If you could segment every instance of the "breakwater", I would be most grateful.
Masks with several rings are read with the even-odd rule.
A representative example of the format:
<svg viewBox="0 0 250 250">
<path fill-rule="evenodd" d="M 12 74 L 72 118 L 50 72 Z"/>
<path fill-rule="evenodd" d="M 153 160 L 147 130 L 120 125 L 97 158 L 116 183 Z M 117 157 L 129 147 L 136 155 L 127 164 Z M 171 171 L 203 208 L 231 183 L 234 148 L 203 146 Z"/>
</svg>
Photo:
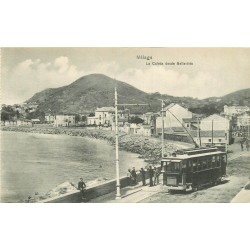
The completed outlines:
<svg viewBox="0 0 250 250">
<path fill-rule="evenodd" d="M 119 148 L 126 151 L 136 153 L 147 162 L 155 164 L 159 163 L 161 158 L 161 142 L 158 138 L 146 137 L 139 135 L 127 134 L 123 133 L 119 133 Z M 99 139 L 107 141 L 112 144 L 116 143 L 115 142 L 115 135 L 114 131 L 111 131 L 99 129 L 62 128 L 46 127 L 25 127 L 7 126 L 3 126 L 1 129 L 4 131 L 10 131 L 30 133 L 51 134 L 65 135 L 74 136 L 85 137 Z M 166 141 L 164 144 L 164 154 L 169 155 L 181 147 L 174 143 L 170 143 Z"/>
</svg>

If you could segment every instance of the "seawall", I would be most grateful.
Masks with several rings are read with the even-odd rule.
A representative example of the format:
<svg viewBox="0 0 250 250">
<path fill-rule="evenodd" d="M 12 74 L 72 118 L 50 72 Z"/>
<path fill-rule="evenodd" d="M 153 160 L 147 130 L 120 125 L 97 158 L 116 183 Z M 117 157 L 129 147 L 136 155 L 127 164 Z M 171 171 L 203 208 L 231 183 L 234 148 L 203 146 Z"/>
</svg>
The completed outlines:
<svg viewBox="0 0 250 250">
<path fill-rule="evenodd" d="M 104 183 L 98 184 L 94 186 L 85 189 L 85 196 L 87 200 L 90 200 L 99 197 L 112 192 L 116 191 L 116 180 L 114 179 L 115 180 L 111 180 Z M 78 190 L 73 192 L 65 194 L 60 195 L 60 196 L 39 201 L 39 203 L 78 203 L 82 202 L 82 199 L 80 191 L 79 192 Z M 128 177 L 121 177 L 120 180 L 120 185 L 121 189 L 130 185 L 130 181 Z M 137 182 L 141 182 L 141 176 L 140 172 L 137 172 Z M 150 178 L 149 177 L 149 173 L 147 171 L 145 174 L 146 179 Z"/>
</svg>

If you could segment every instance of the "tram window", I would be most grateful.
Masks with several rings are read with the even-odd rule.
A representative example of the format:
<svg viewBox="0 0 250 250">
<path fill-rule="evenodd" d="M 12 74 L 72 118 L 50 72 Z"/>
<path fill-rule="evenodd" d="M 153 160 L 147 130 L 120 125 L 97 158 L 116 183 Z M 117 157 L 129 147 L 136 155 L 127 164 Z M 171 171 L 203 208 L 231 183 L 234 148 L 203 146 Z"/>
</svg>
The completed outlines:
<svg viewBox="0 0 250 250">
<path fill-rule="evenodd" d="M 224 164 L 225 165 L 227 161 L 226 156 L 227 155 L 222 155 L 222 164 Z"/>
<path fill-rule="evenodd" d="M 207 169 L 207 160 L 208 159 L 204 158 L 202 160 L 202 169 Z"/>
<path fill-rule="evenodd" d="M 201 161 L 198 159 L 197 162 L 197 167 L 198 171 L 200 171 L 202 167 Z"/>
<path fill-rule="evenodd" d="M 210 156 L 207 160 L 207 165 L 209 169 L 212 167 L 212 158 Z"/>
<path fill-rule="evenodd" d="M 197 170 L 197 159 L 193 159 L 193 165 L 192 163 L 193 167 L 193 171 L 196 172 Z"/>
<path fill-rule="evenodd" d="M 167 170 L 173 172 L 178 172 L 180 169 L 180 164 L 176 162 L 172 162 L 168 165 Z"/>
<path fill-rule="evenodd" d="M 220 167 L 221 165 L 221 156 L 217 156 L 217 167 Z"/>
<path fill-rule="evenodd" d="M 218 157 L 214 156 L 212 158 L 212 166 L 213 168 L 217 166 L 216 159 Z"/>
</svg>

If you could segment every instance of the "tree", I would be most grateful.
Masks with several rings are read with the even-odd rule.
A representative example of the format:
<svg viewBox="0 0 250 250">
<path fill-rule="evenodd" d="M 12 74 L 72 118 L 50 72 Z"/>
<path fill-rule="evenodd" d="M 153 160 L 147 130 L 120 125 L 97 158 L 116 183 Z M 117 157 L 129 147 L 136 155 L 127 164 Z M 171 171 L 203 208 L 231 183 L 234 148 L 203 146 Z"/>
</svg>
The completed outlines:
<svg viewBox="0 0 250 250">
<path fill-rule="evenodd" d="M 145 121 L 137 116 L 132 116 L 131 118 L 130 116 L 129 123 L 132 123 L 139 124 L 144 122 Z"/>
</svg>

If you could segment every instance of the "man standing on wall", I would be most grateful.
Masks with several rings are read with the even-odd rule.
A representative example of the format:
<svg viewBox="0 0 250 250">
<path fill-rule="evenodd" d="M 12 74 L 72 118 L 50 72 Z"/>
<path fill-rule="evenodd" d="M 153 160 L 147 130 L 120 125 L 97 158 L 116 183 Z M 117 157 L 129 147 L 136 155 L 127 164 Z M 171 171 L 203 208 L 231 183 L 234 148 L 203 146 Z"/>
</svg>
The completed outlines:
<svg viewBox="0 0 250 250">
<path fill-rule="evenodd" d="M 85 195 L 85 191 L 86 185 L 83 180 L 83 178 L 80 178 L 80 181 L 78 183 L 78 191 L 79 189 L 82 195 L 82 199 L 85 200 L 86 199 Z"/>
</svg>

